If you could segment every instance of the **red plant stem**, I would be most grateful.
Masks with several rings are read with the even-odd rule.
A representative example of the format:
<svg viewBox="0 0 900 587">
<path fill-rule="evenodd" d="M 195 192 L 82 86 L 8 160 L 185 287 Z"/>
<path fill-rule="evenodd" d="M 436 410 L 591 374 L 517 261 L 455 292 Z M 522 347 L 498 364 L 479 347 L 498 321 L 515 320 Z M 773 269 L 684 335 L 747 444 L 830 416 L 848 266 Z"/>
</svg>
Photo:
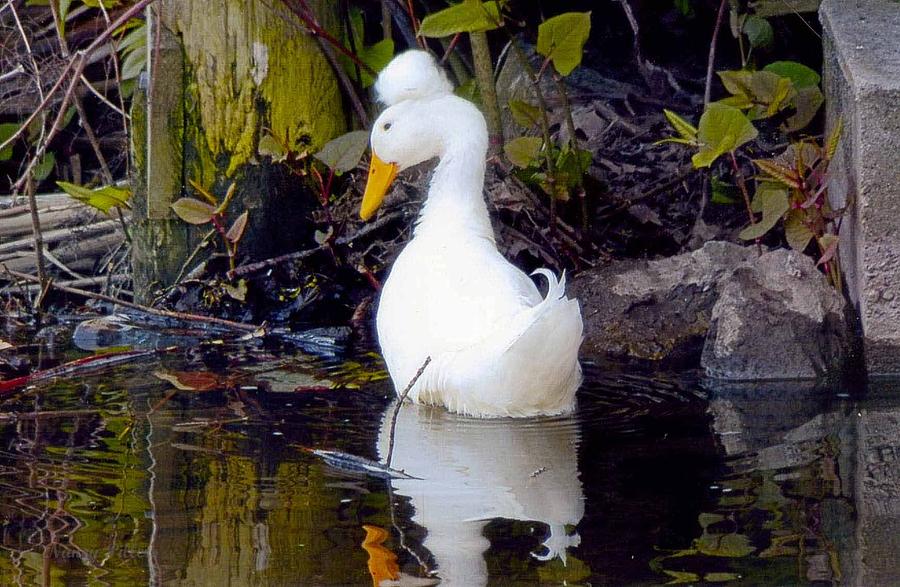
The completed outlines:
<svg viewBox="0 0 900 587">
<path fill-rule="evenodd" d="M 739 187 L 742 194 L 751 225 L 755 225 L 756 223 L 751 203 L 744 176 L 739 167 L 734 151 L 730 151 L 730 156 L 732 163 L 734 174 Z M 761 239 L 756 237 L 755 242 L 757 246 L 758 253 L 762 255 Z"/>
<path fill-rule="evenodd" d="M 298 15 L 313 35 L 319 36 L 351 60 L 368 74 L 374 77 L 378 74 L 370 67 L 360 60 L 352 51 L 347 48 L 337 39 L 321 27 L 309 6 L 306 0 L 298 0 L 302 10 L 297 12 Z"/>
<path fill-rule="evenodd" d="M 729 153 L 732 164 L 733 172 L 743 197 L 746 209 L 749 219 L 751 225 L 756 224 L 754 213 L 753 213 L 750 199 L 745 180 L 737 161 L 734 151 Z"/>
<path fill-rule="evenodd" d="M 407 0 L 407 11 L 410 19 L 410 23 L 412 27 L 418 43 L 423 49 L 426 49 L 425 39 L 419 35 L 420 23 L 416 17 L 413 5 L 413 0 Z"/>
<path fill-rule="evenodd" d="M 545 72 L 551 61 L 549 57 L 547 57 L 543 62 L 538 72 L 537 71 L 536 80 L 540 80 Z"/>
<path fill-rule="evenodd" d="M 440 61 L 442 64 L 446 62 L 456 47 L 461 37 L 461 33 L 456 33 L 451 40 L 446 49 Z"/>
<path fill-rule="evenodd" d="M 333 181 L 335 177 L 335 168 L 330 168 L 329 175 L 323 191 L 323 202 L 327 203 L 332 189 Z"/>
</svg>

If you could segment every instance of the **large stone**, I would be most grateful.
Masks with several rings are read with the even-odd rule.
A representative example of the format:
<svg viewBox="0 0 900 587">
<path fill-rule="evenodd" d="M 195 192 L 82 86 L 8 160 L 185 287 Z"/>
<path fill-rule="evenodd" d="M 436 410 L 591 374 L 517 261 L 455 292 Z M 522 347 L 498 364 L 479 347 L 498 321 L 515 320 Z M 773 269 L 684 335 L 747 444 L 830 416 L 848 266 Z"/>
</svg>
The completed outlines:
<svg viewBox="0 0 900 587">
<path fill-rule="evenodd" d="M 695 366 L 698 362 L 714 305 L 718 297 L 718 284 L 736 269 L 757 255 L 755 251 L 728 242 L 709 242 L 702 248 L 691 253 L 652 261 L 638 260 L 620 261 L 599 269 L 581 273 L 573 281 L 570 292 L 581 301 L 585 325 L 585 340 L 582 348 L 584 356 L 593 357 L 610 356 L 664 362 L 669 366 Z"/>
<path fill-rule="evenodd" d="M 709 377 L 737 380 L 816 378 L 841 372 L 849 357 L 850 339 L 845 321 L 843 300 L 814 266 L 812 260 L 794 251 L 778 250 L 759 255 L 755 249 L 724 242 L 711 242 L 694 252 L 654 261 L 624 261 L 578 275 L 572 283 L 571 292 L 581 301 L 585 325 L 584 357 L 593 358 L 610 356 L 658 362 L 667 367 L 696 367 L 702 363 Z"/>
<path fill-rule="evenodd" d="M 866 364 L 870 374 L 900 374 L 900 257 L 900 105 L 900 5 L 894 0 L 823 0 L 820 11 L 825 46 L 824 71 L 828 126 L 833 129 L 839 119 L 844 125 L 842 142 L 831 167 L 830 199 L 835 207 L 850 206 L 841 226 L 841 255 L 850 299 L 858 312 L 865 341 Z"/>
<path fill-rule="evenodd" d="M 850 346 L 844 311 L 845 302 L 840 294 L 830 286 L 809 257 L 792 250 L 778 249 L 767 253 L 738 268 L 722 284 L 719 297 L 712 311 L 711 322 L 700 363 L 708 376 L 730 380 L 801 379 L 824 377 L 839 372 L 848 359 Z"/>
</svg>

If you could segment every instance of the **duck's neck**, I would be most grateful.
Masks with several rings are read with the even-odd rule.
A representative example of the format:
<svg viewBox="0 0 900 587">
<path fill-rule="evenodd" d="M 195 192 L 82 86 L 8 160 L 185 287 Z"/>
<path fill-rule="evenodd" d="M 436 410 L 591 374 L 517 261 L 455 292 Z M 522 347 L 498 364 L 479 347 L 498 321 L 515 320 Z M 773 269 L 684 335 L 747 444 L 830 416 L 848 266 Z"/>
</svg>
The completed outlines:
<svg viewBox="0 0 900 587">
<path fill-rule="evenodd" d="M 429 191 L 415 230 L 416 237 L 426 235 L 457 237 L 462 235 L 487 238 L 493 241 L 493 232 L 483 195 L 486 149 L 479 141 L 462 140 L 448 148 L 440 159 L 431 179 Z"/>
</svg>

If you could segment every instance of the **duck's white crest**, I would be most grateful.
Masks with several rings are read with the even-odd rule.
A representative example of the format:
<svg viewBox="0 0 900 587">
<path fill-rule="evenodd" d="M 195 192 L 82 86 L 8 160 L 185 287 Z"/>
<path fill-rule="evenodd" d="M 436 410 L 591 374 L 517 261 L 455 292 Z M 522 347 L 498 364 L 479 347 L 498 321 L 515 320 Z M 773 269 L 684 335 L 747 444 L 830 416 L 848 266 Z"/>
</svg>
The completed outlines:
<svg viewBox="0 0 900 587">
<path fill-rule="evenodd" d="M 420 50 L 409 50 L 398 55 L 380 72 L 375 84 L 375 90 L 379 101 L 386 106 L 392 106 L 404 100 L 434 97 L 453 93 L 453 86 L 442 69 L 438 65 L 435 59 L 430 53 Z"/>
</svg>

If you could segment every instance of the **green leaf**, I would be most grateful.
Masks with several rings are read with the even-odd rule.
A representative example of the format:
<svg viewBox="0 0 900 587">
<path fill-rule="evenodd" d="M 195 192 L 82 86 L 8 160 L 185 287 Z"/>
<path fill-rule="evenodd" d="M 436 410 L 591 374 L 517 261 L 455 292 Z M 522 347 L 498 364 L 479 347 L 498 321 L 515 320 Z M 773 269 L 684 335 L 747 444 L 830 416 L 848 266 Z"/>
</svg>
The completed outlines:
<svg viewBox="0 0 900 587">
<path fill-rule="evenodd" d="M 526 168 L 533 164 L 537 158 L 544 140 L 539 137 L 519 137 L 507 142 L 504 146 L 504 152 L 508 160 L 514 165 L 521 168 Z"/>
<path fill-rule="evenodd" d="M 676 113 L 667 109 L 664 109 L 664 115 L 668 121 L 682 139 L 692 142 L 696 142 L 697 140 L 698 129 Z"/>
<path fill-rule="evenodd" d="M 701 117 L 698 132 L 698 138 L 701 144 L 700 151 L 692 157 L 693 165 L 697 168 L 708 167 L 722 154 L 733 151 L 744 144 L 758 137 L 758 132 L 751 122 L 739 109 L 719 103 L 711 103 Z"/>
<path fill-rule="evenodd" d="M 51 152 L 47 152 L 33 169 L 33 175 L 36 182 L 42 181 L 48 177 L 52 171 L 55 164 L 55 154 Z"/>
<path fill-rule="evenodd" d="M 281 162 L 287 159 L 287 153 L 283 145 L 274 136 L 267 132 L 260 138 L 257 148 L 257 152 L 262 156 L 268 156 L 272 158 L 273 162 Z"/>
<path fill-rule="evenodd" d="M 786 239 L 790 247 L 799 252 L 803 252 L 807 247 L 814 236 L 814 234 L 807 226 L 804 222 L 805 216 L 801 210 L 789 210 L 785 217 L 784 227 Z"/>
<path fill-rule="evenodd" d="M 750 15 L 744 22 L 742 30 L 746 36 L 752 47 L 767 47 L 774 41 L 774 32 L 770 23 L 765 19 L 755 15 Z"/>
<path fill-rule="evenodd" d="M 568 12 L 553 17 L 545 21 L 538 27 L 537 52 L 552 61 L 554 67 L 559 74 L 566 76 L 580 64 L 583 56 L 583 48 L 589 36 L 591 27 L 590 12 Z"/>
<path fill-rule="evenodd" d="M 113 207 L 122 207 L 126 208 L 130 207 L 129 202 L 132 193 L 129 188 L 113 186 L 107 186 L 97 189 L 92 190 L 83 186 L 62 181 L 56 181 L 57 185 L 73 198 L 85 204 L 108 214 Z"/>
<path fill-rule="evenodd" d="M 793 100 L 792 104 L 796 110 L 795 114 L 790 117 L 785 123 L 785 129 L 789 132 L 796 132 L 808 126 L 818 112 L 825 100 L 824 96 L 817 86 L 809 86 L 799 90 Z"/>
<path fill-rule="evenodd" d="M 198 225 L 210 222 L 215 214 L 216 208 L 210 204 L 193 198 L 182 197 L 171 205 L 171 206 L 176 215 L 187 223 Z"/>
<path fill-rule="evenodd" d="M 666 585 L 673 585 L 692 584 L 700 581 L 700 576 L 695 573 L 684 571 L 679 571 L 667 569 L 662 569 L 662 572 L 671 577 L 671 580 L 666 583 Z"/>
<path fill-rule="evenodd" d="M 843 129 L 843 120 L 839 117 L 834 127 L 829 135 L 825 145 L 825 156 L 828 161 L 832 160 L 836 153 Z M 0 139 L 2 139 L 2 132 L 0 132 Z"/>
<path fill-rule="evenodd" d="M 144 21 L 140 21 L 133 19 L 125 24 L 132 27 L 130 31 L 122 37 L 118 44 L 117 49 L 123 53 L 127 50 L 146 45 L 146 38 L 147 30 Z"/>
<path fill-rule="evenodd" d="M 755 240 L 761 237 L 771 230 L 790 208 L 787 190 L 783 187 L 773 184 L 761 184 L 757 189 L 752 205 L 753 209 L 762 211 L 762 219 L 758 222 L 747 227 L 738 234 L 742 240 Z"/>
<path fill-rule="evenodd" d="M 691 0 L 674 0 L 674 5 L 681 14 L 686 17 L 693 17 L 695 13 L 692 5 L 691 4 Z"/>
<path fill-rule="evenodd" d="M 735 204 L 740 202 L 740 196 L 737 188 L 731 184 L 723 181 L 713 176 L 710 181 L 711 185 L 711 203 L 727 205 Z"/>
<path fill-rule="evenodd" d="M 355 48 L 357 59 L 371 69 L 376 74 L 382 70 L 392 58 L 394 54 L 394 44 L 392 39 L 384 39 L 370 46 L 364 46 L 364 24 L 362 11 L 355 6 L 350 9 L 348 32 L 345 36 L 345 43 Z M 352 76 L 355 76 L 357 67 L 353 60 L 342 53 L 337 57 L 345 71 Z M 360 67 L 360 80 L 364 88 L 371 86 L 375 81 L 374 76 L 364 69 Z"/>
<path fill-rule="evenodd" d="M 813 86 L 818 86 L 820 82 L 820 75 L 814 70 L 800 63 L 793 61 L 778 61 L 765 66 L 762 70 L 790 79 L 796 89 Z"/>
<path fill-rule="evenodd" d="M 715 513 L 704 513 L 706 512 L 698 514 L 698 522 L 702 529 L 706 530 L 710 526 L 723 521 L 726 519 L 723 515 Z"/>
<path fill-rule="evenodd" d="M 240 302 L 245 302 L 248 291 L 248 285 L 246 279 L 241 279 L 234 285 L 227 283 L 224 284 L 224 289 L 228 296 Z"/>
<path fill-rule="evenodd" d="M 128 51 L 122 62 L 120 73 L 122 80 L 136 79 L 144 69 L 146 65 L 146 57 L 145 45 L 140 46 Z"/>
<path fill-rule="evenodd" d="M 800 183 L 798 176 L 794 170 L 784 165 L 778 161 L 770 159 L 759 159 L 752 162 L 764 173 L 769 177 L 763 179 L 770 179 L 781 183 L 788 187 L 799 189 Z"/>
<path fill-rule="evenodd" d="M 224 284 L 224 288 L 227 295 L 237 301 L 244 302 L 248 291 L 247 281 L 244 278 L 238 281 L 237 285 L 227 284 L 229 283 Z"/>
<path fill-rule="evenodd" d="M 789 79 L 767 71 L 753 71 L 740 70 L 717 72 L 724 86 L 733 96 L 720 102 L 742 109 L 752 108 L 751 118 L 769 117 L 786 107 L 796 95 L 796 91 Z"/>
<path fill-rule="evenodd" d="M 18 131 L 21 125 L 17 123 L 2 123 L 0 126 L 0 144 L 4 143 Z M 9 160 L 12 156 L 13 152 L 13 146 L 12 144 L 0 150 L 0 162 Z"/>
<path fill-rule="evenodd" d="M 497 29 L 501 21 L 499 6 L 496 1 L 481 2 L 480 0 L 467 0 L 435 13 L 429 15 L 422 20 L 419 30 L 419 34 L 426 37 L 444 37 L 464 32 L 479 32 Z"/>
<path fill-rule="evenodd" d="M 525 128 L 531 128 L 539 123 L 541 116 L 541 112 L 540 108 L 522 100 L 510 100 L 508 104 L 511 114 L 516 123 Z"/>
<path fill-rule="evenodd" d="M 582 185 L 584 175 L 590 167 L 592 160 L 592 155 L 589 151 L 578 149 L 572 149 L 567 147 L 561 150 L 556 162 L 556 178 L 555 187 L 557 187 L 557 198 L 566 202 L 569 198 L 569 191 Z"/>
<path fill-rule="evenodd" d="M 751 545 L 748 537 L 742 534 L 733 533 L 729 534 L 709 534 L 705 532 L 700 537 L 694 541 L 695 548 L 702 554 L 713 556 L 733 558 L 738 558 L 746 556 L 754 552 L 755 548 Z"/>
<path fill-rule="evenodd" d="M 755 14 L 762 17 L 779 16 L 792 16 L 804 12 L 814 12 L 818 10 L 821 0 L 791 0 L 788 2 L 784 0 L 752 0 L 749 6 Z"/>
<path fill-rule="evenodd" d="M 99 8 L 102 2 L 103 7 L 108 9 L 116 6 L 120 4 L 120 0 L 83 0 L 83 3 L 87 6 L 93 8 Z"/>
<path fill-rule="evenodd" d="M 465 99 L 477 104 L 480 102 L 480 95 L 476 79 L 472 77 L 460 85 L 454 90 L 454 94 Z"/>
<path fill-rule="evenodd" d="M 361 47 L 357 52 L 357 57 L 377 74 L 390 62 L 394 55 L 394 42 L 390 39 L 385 39 L 370 46 Z M 361 70 L 360 76 L 363 87 L 366 88 L 374 84 L 375 77 L 371 75 L 365 70 Z"/>
<path fill-rule="evenodd" d="M 65 26 L 66 20 L 71 2 L 71 0 L 59 0 L 58 6 L 59 22 L 59 32 L 61 38 L 65 36 Z"/>
<path fill-rule="evenodd" d="M 226 233 L 225 238 L 236 245 L 240 240 L 245 232 L 249 216 L 249 211 L 244 211 L 234 222 Z"/>
<path fill-rule="evenodd" d="M 835 256 L 837 254 L 839 242 L 839 236 L 832 234 L 825 234 L 818 238 L 818 242 L 819 246 L 823 252 L 816 264 L 816 266 L 821 266 L 831 261 Z"/>
<path fill-rule="evenodd" d="M 320 151 L 314 155 L 319 160 L 327 166 L 340 174 L 354 169 L 361 159 L 368 145 L 369 135 L 368 131 L 352 131 L 327 142 Z"/>
<path fill-rule="evenodd" d="M 673 137 L 657 140 L 653 144 L 654 146 L 669 143 L 673 143 L 682 144 L 694 147 L 700 146 L 698 142 L 694 140 L 690 140 L 679 138 Z"/>
</svg>

